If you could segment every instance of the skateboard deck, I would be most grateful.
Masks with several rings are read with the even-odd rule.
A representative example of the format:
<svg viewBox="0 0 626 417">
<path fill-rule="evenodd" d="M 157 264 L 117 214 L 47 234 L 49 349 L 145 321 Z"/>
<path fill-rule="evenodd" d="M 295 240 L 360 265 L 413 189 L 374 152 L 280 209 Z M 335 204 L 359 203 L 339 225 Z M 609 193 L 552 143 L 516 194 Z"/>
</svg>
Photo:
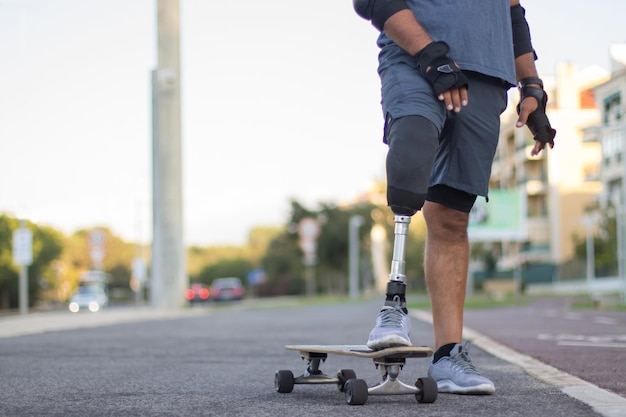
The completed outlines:
<svg viewBox="0 0 626 417">
<path fill-rule="evenodd" d="M 392 347 L 380 350 L 373 350 L 364 345 L 286 345 L 285 349 L 299 352 L 301 357 L 307 361 L 307 366 L 302 375 L 295 377 L 291 370 L 280 370 L 276 372 L 274 382 L 276 391 L 280 393 L 288 393 L 292 391 L 295 384 L 335 384 L 339 390 L 345 394 L 346 402 L 351 405 L 364 405 L 369 395 L 384 395 L 413 394 L 419 403 L 430 403 L 436 400 L 438 392 L 437 383 L 430 378 L 418 378 L 414 385 L 405 384 L 398 379 L 398 375 L 404 366 L 407 358 L 424 358 L 432 356 L 434 350 L 427 346 L 406 346 Z M 324 374 L 320 369 L 321 363 L 327 360 L 328 355 L 334 355 L 370 358 L 381 372 L 382 382 L 370 387 L 363 379 L 358 379 L 355 372 L 350 369 L 340 369 L 335 377 Z"/>
<path fill-rule="evenodd" d="M 309 354 L 313 353 L 324 354 L 333 354 L 376 359 L 381 358 L 411 358 L 428 357 L 432 356 L 433 352 L 431 348 L 427 346 L 403 346 L 386 348 L 381 350 L 373 350 L 364 345 L 286 345 L 285 349 L 298 351 L 302 354 Z"/>
</svg>

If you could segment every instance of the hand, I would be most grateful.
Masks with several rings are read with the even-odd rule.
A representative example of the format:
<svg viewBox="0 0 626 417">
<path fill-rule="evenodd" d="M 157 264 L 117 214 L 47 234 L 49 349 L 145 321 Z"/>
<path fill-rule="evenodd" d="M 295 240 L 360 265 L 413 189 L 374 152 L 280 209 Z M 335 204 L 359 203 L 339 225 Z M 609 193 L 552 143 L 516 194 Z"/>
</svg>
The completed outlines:
<svg viewBox="0 0 626 417">
<path fill-rule="evenodd" d="M 468 90 L 466 85 L 462 87 L 454 87 L 438 95 L 438 99 L 444 102 L 447 110 L 451 111 L 460 112 L 462 107 L 467 106 L 468 102 Z"/>
<path fill-rule="evenodd" d="M 459 112 L 462 106 L 467 105 L 468 101 L 468 92 L 467 94 L 468 80 L 456 63 L 448 57 L 449 47 L 445 42 L 440 41 L 436 42 L 432 42 L 425 47 L 416 55 L 421 73 L 430 84 L 439 100 L 443 101 L 447 109 Z"/>
<path fill-rule="evenodd" d="M 549 144 L 550 148 L 554 148 L 554 138 L 556 134 L 556 130 L 552 128 L 545 112 L 547 101 L 547 95 L 540 85 L 524 85 L 520 88 L 521 96 L 520 102 L 517 107 L 517 111 L 519 116 L 516 125 L 517 128 L 527 125 L 534 137 L 535 144 L 531 152 L 531 156 L 536 156 L 544 149 L 546 144 Z"/>
</svg>

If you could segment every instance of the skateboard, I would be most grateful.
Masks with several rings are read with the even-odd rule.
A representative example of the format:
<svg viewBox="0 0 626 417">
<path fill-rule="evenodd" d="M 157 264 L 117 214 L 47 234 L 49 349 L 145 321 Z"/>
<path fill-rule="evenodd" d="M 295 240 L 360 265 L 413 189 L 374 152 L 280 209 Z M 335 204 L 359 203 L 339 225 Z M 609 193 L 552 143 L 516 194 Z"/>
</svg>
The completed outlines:
<svg viewBox="0 0 626 417">
<path fill-rule="evenodd" d="M 295 384 L 336 384 L 339 391 L 343 392 L 347 403 L 351 405 L 364 405 L 370 395 L 390 395 L 413 394 L 419 403 L 431 403 L 435 401 L 438 394 L 437 383 L 431 378 L 418 378 L 413 386 L 401 382 L 398 378 L 400 372 L 406 362 L 406 358 L 424 358 L 432 356 L 432 348 L 425 346 L 410 346 L 392 347 L 380 350 L 372 350 L 364 345 L 285 345 L 286 350 L 298 351 L 303 359 L 307 361 L 307 366 L 303 374 L 297 377 L 289 370 L 280 370 L 275 373 L 275 390 L 280 393 L 292 393 Z M 321 362 L 325 362 L 329 354 L 367 358 L 372 359 L 375 366 L 381 370 L 382 382 L 369 387 L 364 379 L 358 379 L 355 372 L 350 369 L 340 369 L 334 377 L 324 374 L 320 369 Z"/>
</svg>

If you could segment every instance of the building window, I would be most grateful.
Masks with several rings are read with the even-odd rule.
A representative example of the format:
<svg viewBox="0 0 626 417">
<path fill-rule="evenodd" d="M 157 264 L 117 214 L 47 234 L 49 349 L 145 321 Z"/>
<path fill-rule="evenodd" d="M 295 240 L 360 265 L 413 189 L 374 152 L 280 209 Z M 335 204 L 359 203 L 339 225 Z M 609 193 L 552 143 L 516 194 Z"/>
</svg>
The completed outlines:
<svg viewBox="0 0 626 417">
<path fill-rule="evenodd" d="M 617 92 L 605 98 L 603 102 L 603 122 L 606 126 L 619 121 L 622 119 L 621 93 Z"/>
</svg>

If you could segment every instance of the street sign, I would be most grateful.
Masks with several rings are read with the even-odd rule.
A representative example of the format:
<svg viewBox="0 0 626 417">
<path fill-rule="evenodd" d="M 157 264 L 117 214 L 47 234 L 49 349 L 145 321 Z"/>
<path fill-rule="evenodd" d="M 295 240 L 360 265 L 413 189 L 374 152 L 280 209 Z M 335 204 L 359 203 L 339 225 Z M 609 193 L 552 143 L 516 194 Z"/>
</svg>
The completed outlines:
<svg viewBox="0 0 626 417">
<path fill-rule="evenodd" d="M 89 253 L 93 263 L 94 269 L 102 269 L 102 262 L 105 256 L 105 250 L 106 236 L 103 230 L 95 229 L 90 232 L 88 238 L 89 239 L 90 251 Z"/>
<path fill-rule="evenodd" d="M 33 260 L 32 249 L 32 232 L 26 228 L 18 228 L 13 233 L 13 260 L 16 265 L 23 266 L 31 265 Z"/>
</svg>

